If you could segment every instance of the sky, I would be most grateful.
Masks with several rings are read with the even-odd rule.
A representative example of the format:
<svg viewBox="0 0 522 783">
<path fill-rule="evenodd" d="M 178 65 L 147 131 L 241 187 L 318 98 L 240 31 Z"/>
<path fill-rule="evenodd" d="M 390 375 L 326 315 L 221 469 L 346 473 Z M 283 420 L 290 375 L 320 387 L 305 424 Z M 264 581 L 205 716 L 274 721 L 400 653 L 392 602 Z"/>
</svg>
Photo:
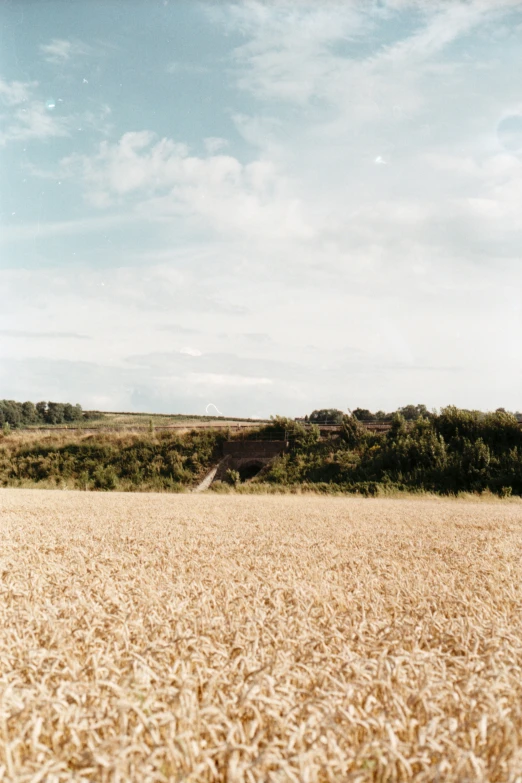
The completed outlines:
<svg viewBox="0 0 522 783">
<path fill-rule="evenodd" d="M 71 401 L 89 409 L 203 414 L 211 403 L 225 416 L 303 415 L 321 407 L 384 409 L 422 402 L 431 409 L 453 404 L 466 408 L 522 410 L 522 3 L 518 0 L 322 0 L 246 0 L 242 1 L 124 0 L 4 0 L 0 5 L 0 399 Z"/>
</svg>

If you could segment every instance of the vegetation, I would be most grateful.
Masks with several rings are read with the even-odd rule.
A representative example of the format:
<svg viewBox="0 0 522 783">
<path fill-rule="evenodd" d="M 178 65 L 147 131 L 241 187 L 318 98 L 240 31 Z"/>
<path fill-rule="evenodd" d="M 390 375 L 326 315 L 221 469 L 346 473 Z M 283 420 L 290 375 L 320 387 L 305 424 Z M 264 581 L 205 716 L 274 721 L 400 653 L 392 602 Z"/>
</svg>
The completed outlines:
<svg viewBox="0 0 522 783">
<path fill-rule="evenodd" d="M 224 431 L 199 430 L 182 435 L 168 433 L 126 434 L 104 433 L 78 436 L 61 434 L 14 433 L 0 439 L 0 486 L 26 486 L 31 484 L 49 487 L 64 487 L 96 490 L 179 491 L 198 482 L 219 458 L 222 443 L 226 436 Z"/>
<path fill-rule="evenodd" d="M 186 781 L 190 783 L 259 783 L 283 781 L 379 783 L 516 783 L 520 780 L 522 751 L 522 505 L 403 500 L 367 502 L 340 498 L 254 497 L 158 496 L 0 490 L 2 600 L 0 604 L 0 773 L 5 781 Z"/>
<path fill-rule="evenodd" d="M 421 417 L 430 418 L 434 415 L 429 412 L 425 405 L 411 405 L 411 404 L 398 409 L 395 413 L 387 413 L 380 411 L 373 413 L 367 409 L 357 408 L 351 414 L 360 421 L 366 421 L 371 422 L 376 421 L 391 422 L 396 412 L 401 414 L 406 421 L 413 421 Z"/>
<path fill-rule="evenodd" d="M 39 402 L 35 404 L 28 402 L 21 403 L 11 400 L 0 400 L 0 426 L 7 424 L 12 428 L 40 424 L 51 425 L 78 422 L 89 418 L 89 414 L 84 413 L 78 404 L 50 402 Z"/>
<path fill-rule="evenodd" d="M 228 418 L 205 415 L 138 413 L 134 412 L 104 412 L 95 410 L 83 411 L 81 406 L 68 403 L 44 402 L 35 403 L 27 402 L 22 403 L 11 400 L 0 400 L 0 428 L 7 423 L 11 429 L 49 428 L 62 425 L 78 428 L 122 430 L 135 429 L 150 429 L 158 426 L 215 424 L 225 426 L 230 423 L 260 424 L 264 421 L 242 418 Z"/>
<path fill-rule="evenodd" d="M 491 413 L 461 410 L 450 406 L 428 417 L 420 416 L 407 425 L 405 417 L 400 413 L 394 414 L 390 429 L 384 433 L 373 433 L 364 428 L 356 416 L 344 416 L 340 436 L 336 439 L 320 440 L 318 427 L 310 427 L 277 417 L 271 426 L 288 431 L 291 443 L 289 451 L 274 461 L 269 471 L 264 473 L 263 481 L 290 486 L 304 484 L 325 485 L 332 491 L 359 492 L 372 495 L 385 494 L 393 489 L 451 494 L 489 491 L 503 496 L 522 494 L 522 430 L 515 416 L 501 410 Z"/>
<path fill-rule="evenodd" d="M 268 424 L 245 431 L 242 438 L 287 440 L 289 445 L 285 452 L 248 481 L 248 485 L 276 486 L 289 490 L 298 487 L 329 493 L 347 492 L 373 496 L 410 492 L 449 494 L 490 492 L 503 497 L 522 494 L 522 429 L 514 415 L 501 410 L 490 413 L 463 410 L 450 406 L 440 412 L 408 420 L 400 413 L 395 413 L 386 432 L 370 432 L 355 415 L 342 415 L 340 431 L 330 438 L 321 438 L 319 426 L 276 417 Z M 23 433 L 5 422 L 0 437 L 0 486 L 38 485 L 103 490 L 143 490 L 176 491 L 195 486 L 221 458 L 221 445 L 227 437 L 227 429 L 193 429 L 183 434 L 157 431 L 153 419 L 149 416 L 143 433 L 95 433 L 91 435 Z M 234 470 L 227 477 L 228 486 L 239 488 L 243 483 Z M 226 488 L 212 487 L 216 492 Z"/>
<path fill-rule="evenodd" d="M 306 417 L 307 421 L 318 424 L 322 423 L 329 424 L 341 424 L 343 417 L 343 412 L 334 408 L 330 408 L 328 409 L 324 409 L 314 410 L 310 415 Z"/>
</svg>

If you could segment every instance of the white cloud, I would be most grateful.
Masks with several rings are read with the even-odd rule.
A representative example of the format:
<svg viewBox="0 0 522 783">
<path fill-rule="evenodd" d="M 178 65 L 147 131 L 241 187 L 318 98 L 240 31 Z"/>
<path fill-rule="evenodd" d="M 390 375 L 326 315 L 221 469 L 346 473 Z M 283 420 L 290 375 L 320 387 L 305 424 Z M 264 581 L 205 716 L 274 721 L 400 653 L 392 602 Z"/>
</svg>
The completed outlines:
<svg viewBox="0 0 522 783">
<path fill-rule="evenodd" d="M 239 375 L 230 375 L 214 373 L 189 373 L 187 377 L 189 382 L 199 385 L 222 387 L 225 386 L 238 387 L 261 386 L 272 385 L 273 381 L 271 379 L 262 377 L 247 377 Z"/>
<path fill-rule="evenodd" d="M 58 221 L 38 221 L 26 223 L 22 222 L 10 225 L 4 225 L 0 234 L 0 242 L 31 241 L 40 238 L 92 233 L 130 222 L 133 218 L 126 213 L 87 217 L 78 220 Z"/>
<path fill-rule="evenodd" d="M 102 134 L 107 134 L 111 127 L 108 119 L 111 113 L 110 107 L 106 104 L 102 104 L 95 110 L 90 109 L 79 112 L 64 113 L 63 102 L 59 100 L 49 99 L 45 102 L 34 94 L 39 86 L 38 82 L 9 82 L 0 79 L 0 102 L 6 109 L 0 113 L 3 128 L 0 132 L 0 145 L 4 145 L 8 142 L 26 141 L 34 139 L 43 140 L 51 138 L 63 138 L 71 136 L 73 132 L 88 129 L 94 130 Z"/>
<path fill-rule="evenodd" d="M 226 148 L 228 145 L 228 140 L 218 137 L 208 137 L 204 139 L 204 143 L 206 151 L 210 154 L 214 154 L 220 150 Z"/>
<path fill-rule="evenodd" d="M 4 129 L 0 133 L 0 145 L 4 145 L 9 141 L 27 140 L 36 138 L 41 139 L 56 137 L 63 137 L 69 135 L 70 119 L 55 115 L 47 109 L 44 102 L 34 98 L 34 92 L 38 86 L 38 82 L 21 82 L 15 81 L 9 82 L 0 79 L 0 101 L 6 109 L 0 115 Z"/>
<path fill-rule="evenodd" d="M 8 82 L 0 78 L 0 97 L 3 103 L 7 105 L 17 105 L 29 100 L 32 90 L 37 86 L 37 82 L 20 82 L 16 81 Z"/>
<path fill-rule="evenodd" d="M 187 146 L 166 138 L 153 143 L 155 136 L 149 131 L 125 133 L 117 144 L 101 143 L 95 156 L 74 155 L 62 160 L 61 177 L 82 177 L 90 204 L 103 208 L 115 204 L 134 203 L 137 214 L 148 219 L 172 219 L 178 215 L 193 216 L 215 231 L 224 234 L 232 233 L 245 236 L 312 238 L 316 232 L 312 216 L 304 214 L 301 199 L 292 190 L 292 184 L 269 161 L 259 160 L 246 164 L 229 155 L 191 156 Z"/>
<path fill-rule="evenodd" d="M 58 65 L 62 65 L 66 63 L 76 56 L 90 54 L 91 48 L 80 41 L 73 41 L 65 39 L 60 39 L 54 38 L 47 44 L 40 45 L 40 50 L 43 54 L 46 61 L 52 64 Z"/>
<path fill-rule="evenodd" d="M 330 52 L 332 43 L 354 41 L 370 26 L 369 18 L 359 12 L 353 3 L 338 4 L 326 3 L 319 5 L 309 2 L 297 3 L 285 0 L 277 5 L 260 2 L 227 5 L 226 23 L 250 36 L 250 40 L 235 50 L 235 58 L 239 66 L 238 83 L 240 87 L 254 93 L 259 98 L 269 97 L 304 104 L 315 95 L 323 94 L 328 83 L 337 76 L 340 58 Z"/>
<path fill-rule="evenodd" d="M 4 145 L 9 141 L 21 141 L 33 139 L 40 139 L 66 137 L 70 135 L 71 119 L 66 117 L 55 116 L 48 111 L 44 103 L 39 101 L 30 101 L 22 108 L 18 108 L 14 113 L 4 132 L 0 134 L 0 144 Z"/>
<path fill-rule="evenodd" d="M 41 330 L 43 331 L 30 331 L 11 329 L 6 329 L 0 328 L 0 336 L 22 339 L 34 339 L 38 340 L 43 339 L 78 339 L 82 340 L 89 339 L 86 335 L 68 332 L 52 332 Z"/>
<path fill-rule="evenodd" d="M 40 323 L 92 337 L 81 345 L 84 361 L 111 368 L 92 382 L 115 403 L 136 384 L 142 397 L 125 396 L 172 409 L 174 399 L 203 410 L 210 397 L 226 411 L 304 412 L 320 406 L 387 408 L 409 402 L 517 407 L 522 388 L 519 357 L 522 328 L 520 249 L 522 238 L 522 159 L 503 147 L 496 132 L 501 118 L 522 110 L 517 84 L 509 77 L 522 63 L 521 48 L 489 45 L 489 22 L 510 7 L 508 3 L 438 3 L 397 0 L 376 4 L 278 1 L 204 5 L 243 37 L 244 44 L 231 54 L 229 77 L 243 89 L 232 100 L 231 117 L 250 150 L 220 138 L 201 134 L 205 152 L 198 155 L 186 144 L 145 131 L 126 133 L 95 148 L 93 154 L 68 156 L 53 175 L 82 185 L 89 205 L 105 210 L 80 220 L 7 227 L 8 239 L 29 238 L 42 255 L 39 269 L 3 273 L 3 305 L 11 328 L 34 330 Z M 22 337 L 1 348 L 14 361 L 31 361 L 37 352 L 43 363 L 31 367 L 38 379 L 58 372 L 50 359 L 73 362 L 78 347 L 64 339 L 56 346 Z M 49 274 L 45 267 L 46 243 L 34 239 L 63 235 L 64 251 L 85 246 L 84 265 Z M 13 86 L 5 93 L 16 111 L 32 100 L 31 88 Z M 75 235 L 95 229 L 114 242 L 89 250 L 90 242 L 77 243 Z M 171 318 L 184 327 L 157 327 Z M 117 230 L 126 220 L 136 233 Z M 138 244 L 153 236 L 149 250 Z"/>
<path fill-rule="evenodd" d="M 427 104 L 421 77 L 442 68 L 448 80 L 460 67 L 459 58 L 454 56 L 446 63 L 434 63 L 433 59 L 455 40 L 479 27 L 491 25 L 492 20 L 520 7 L 519 0 L 474 0 L 452 3 L 408 1 L 399 3 L 387 2 L 382 5 L 359 0 L 340 4 L 336 2 L 296 2 L 285 0 L 277 3 L 253 0 L 249 2 L 226 4 L 219 11 L 210 5 L 209 12 L 227 26 L 247 37 L 247 42 L 234 49 L 237 85 L 261 100 L 274 99 L 304 107 L 320 101 L 331 107 L 345 123 L 356 125 L 376 122 L 398 111 L 406 116 L 419 111 Z M 409 12 L 420 19 L 419 26 L 410 35 L 382 45 L 367 46 L 368 39 L 378 39 L 379 25 L 387 24 L 399 6 L 403 13 Z M 333 132 L 340 130 L 335 124 Z"/>
</svg>

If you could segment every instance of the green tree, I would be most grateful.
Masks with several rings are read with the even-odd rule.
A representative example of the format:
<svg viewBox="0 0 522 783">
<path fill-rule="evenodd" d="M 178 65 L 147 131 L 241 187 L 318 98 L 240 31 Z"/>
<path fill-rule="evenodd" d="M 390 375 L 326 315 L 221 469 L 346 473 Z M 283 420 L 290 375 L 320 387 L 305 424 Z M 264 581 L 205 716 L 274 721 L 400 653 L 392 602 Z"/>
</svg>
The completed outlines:
<svg viewBox="0 0 522 783">
<path fill-rule="evenodd" d="M 332 424 L 341 424 L 344 416 L 343 412 L 334 408 L 315 410 L 310 414 L 309 419 L 311 423 L 321 424 L 325 423 Z"/>
<path fill-rule="evenodd" d="M 412 421 L 416 420 L 421 417 L 431 418 L 432 414 L 428 410 L 425 405 L 420 404 L 418 405 L 411 405 L 411 404 L 404 407 L 398 409 L 398 412 L 408 421 Z"/>
<path fill-rule="evenodd" d="M 47 410 L 46 415 L 46 422 L 50 424 L 59 424 L 64 422 L 64 411 L 65 407 L 64 404 L 55 402 L 48 402 Z"/>
<path fill-rule="evenodd" d="M 65 403 L 63 407 L 63 420 L 66 422 L 73 422 L 77 421 L 81 419 L 83 415 L 82 409 L 80 405 L 73 405 L 70 403 Z"/>
<path fill-rule="evenodd" d="M 358 407 L 352 413 L 353 416 L 360 421 L 373 421 L 377 418 L 372 412 L 367 409 L 363 409 Z"/>
<path fill-rule="evenodd" d="M 31 402 L 24 402 L 22 405 L 22 424 L 30 424 L 35 423 L 38 419 L 38 414 L 35 405 Z"/>
<path fill-rule="evenodd" d="M 342 427 L 340 435 L 341 440 L 345 443 L 348 448 L 352 449 L 360 445 L 364 442 L 368 435 L 367 431 L 357 418 L 353 414 L 352 416 L 344 415 L 342 421 Z"/>
<path fill-rule="evenodd" d="M 46 421 L 47 407 L 47 403 L 43 401 L 39 401 L 41 402 L 37 402 L 35 406 L 38 418 L 38 421 L 42 422 L 42 423 Z"/>
<path fill-rule="evenodd" d="M 0 400 L 0 424 L 7 423 L 13 428 L 19 427 L 22 421 L 22 405 L 12 400 Z"/>
</svg>

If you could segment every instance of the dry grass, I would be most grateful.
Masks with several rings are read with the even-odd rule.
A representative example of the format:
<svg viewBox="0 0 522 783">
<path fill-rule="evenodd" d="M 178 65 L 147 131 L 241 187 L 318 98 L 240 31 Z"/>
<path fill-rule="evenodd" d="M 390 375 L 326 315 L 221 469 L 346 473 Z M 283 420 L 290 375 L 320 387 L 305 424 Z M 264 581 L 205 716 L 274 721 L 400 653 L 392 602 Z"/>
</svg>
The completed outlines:
<svg viewBox="0 0 522 783">
<path fill-rule="evenodd" d="M 35 429 L 52 430 L 55 426 L 61 430 L 65 427 L 73 431 L 80 429 L 95 430 L 109 430 L 114 429 L 123 431 L 136 429 L 141 430 L 147 430 L 151 421 L 154 427 L 174 427 L 184 428 L 188 431 L 194 428 L 224 428 L 230 425 L 259 426 L 270 422 L 270 420 L 251 420 L 245 419 L 223 418 L 201 415 L 201 416 L 158 414 L 114 413 L 104 413 L 102 417 L 97 419 L 82 420 L 65 424 L 52 425 L 40 423 L 29 425 L 22 431 L 26 432 Z"/>
<path fill-rule="evenodd" d="M 11 781 L 304 781 L 475 781 L 522 782 L 522 505 L 516 504 L 298 497 L 132 495 L 0 490 L 0 779 Z"/>
</svg>

